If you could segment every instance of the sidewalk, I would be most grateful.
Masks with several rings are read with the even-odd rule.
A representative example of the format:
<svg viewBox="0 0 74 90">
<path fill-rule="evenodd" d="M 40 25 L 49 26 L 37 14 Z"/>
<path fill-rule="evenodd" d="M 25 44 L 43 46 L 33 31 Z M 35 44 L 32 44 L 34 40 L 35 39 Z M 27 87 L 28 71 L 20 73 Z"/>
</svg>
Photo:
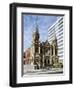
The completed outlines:
<svg viewBox="0 0 74 90">
<path fill-rule="evenodd" d="M 34 75 L 37 74 L 35 75 L 42 74 L 56 74 L 63 73 L 63 69 L 59 68 L 55 69 L 57 68 L 53 68 L 48 70 L 44 69 L 40 69 L 38 70 L 28 71 L 24 72 L 24 75 Z"/>
</svg>

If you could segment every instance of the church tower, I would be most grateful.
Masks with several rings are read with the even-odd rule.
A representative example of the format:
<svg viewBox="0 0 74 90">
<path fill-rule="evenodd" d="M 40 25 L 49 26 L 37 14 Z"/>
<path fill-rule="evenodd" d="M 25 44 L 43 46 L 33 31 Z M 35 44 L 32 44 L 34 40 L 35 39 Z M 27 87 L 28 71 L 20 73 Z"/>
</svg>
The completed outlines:
<svg viewBox="0 0 74 90">
<path fill-rule="evenodd" d="M 40 37 L 38 27 L 35 28 L 37 29 L 33 32 L 32 39 L 32 44 L 34 48 L 34 53 L 40 53 L 39 48 L 40 41 L 39 40 Z"/>
<path fill-rule="evenodd" d="M 33 60 L 35 68 L 35 69 L 39 69 L 40 67 L 40 41 L 39 40 L 40 36 L 38 28 L 38 25 L 36 23 L 36 27 L 34 32 L 33 33 L 32 38 L 32 42 L 33 54 Z"/>
<path fill-rule="evenodd" d="M 40 37 L 39 33 L 38 28 L 36 28 L 35 37 L 34 43 L 35 47 L 35 51 L 36 55 L 38 53 L 40 53 L 39 48 L 39 37 Z"/>
</svg>

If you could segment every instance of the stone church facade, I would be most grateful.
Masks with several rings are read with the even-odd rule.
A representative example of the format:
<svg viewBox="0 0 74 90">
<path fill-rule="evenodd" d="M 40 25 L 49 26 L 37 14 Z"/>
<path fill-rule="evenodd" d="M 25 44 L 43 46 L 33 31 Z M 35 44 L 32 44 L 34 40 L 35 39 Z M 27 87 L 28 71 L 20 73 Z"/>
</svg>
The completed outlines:
<svg viewBox="0 0 74 90">
<path fill-rule="evenodd" d="M 34 32 L 33 33 L 32 37 L 33 37 L 32 41 L 31 52 L 31 62 L 33 63 L 34 67 L 34 69 L 44 69 L 52 67 L 55 67 L 59 65 L 58 49 L 56 35 L 55 37 L 51 44 L 47 41 L 49 40 L 47 40 L 44 42 L 40 42 L 39 38 L 40 40 L 40 35 L 38 29 L 38 27 L 36 27 L 36 31 Z"/>
</svg>

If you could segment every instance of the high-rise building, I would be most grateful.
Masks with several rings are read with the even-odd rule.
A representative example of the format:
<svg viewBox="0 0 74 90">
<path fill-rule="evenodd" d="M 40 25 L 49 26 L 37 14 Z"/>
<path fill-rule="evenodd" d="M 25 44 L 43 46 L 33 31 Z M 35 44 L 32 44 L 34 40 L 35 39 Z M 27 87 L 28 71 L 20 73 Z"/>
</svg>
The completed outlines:
<svg viewBox="0 0 74 90">
<path fill-rule="evenodd" d="M 64 37 L 63 39 L 64 35 L 64 16 L 60 16 L 62 17 L 57 18 L 57 20 L 53 25 L 49 27 L 48 32 L 48 40 L 51 44 L 54 39 L 56 35 L 57 40 L 58 50 L 58 54 L 60 62 L 63 62 L 64 56 Z"/>
</svg>

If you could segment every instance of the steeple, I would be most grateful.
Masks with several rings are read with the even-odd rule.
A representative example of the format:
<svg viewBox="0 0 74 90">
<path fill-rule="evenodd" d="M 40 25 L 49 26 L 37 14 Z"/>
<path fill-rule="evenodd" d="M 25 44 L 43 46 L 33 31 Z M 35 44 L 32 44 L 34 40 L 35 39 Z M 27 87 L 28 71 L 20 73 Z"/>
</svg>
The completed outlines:
<svg viewBox="0 0 74 90">
<path fill-rule="evenodd" d="M 35 21 L 35 29 L 32 36 L 33 38 L 33 40 L 32 40 L 34 44 L 36 41 L 39 42 L 39 36 L 40 38 L 38 27 L 38 16 L 36 16 Z"/>
<path fill-rule="evenodd" d="M 36 29 L 35 33 L 36 39 L 39 39 L 39 35 L 38 24 L 38 16 L 36 16 L 36 24 L 35 22 Z"/>
</svg>

